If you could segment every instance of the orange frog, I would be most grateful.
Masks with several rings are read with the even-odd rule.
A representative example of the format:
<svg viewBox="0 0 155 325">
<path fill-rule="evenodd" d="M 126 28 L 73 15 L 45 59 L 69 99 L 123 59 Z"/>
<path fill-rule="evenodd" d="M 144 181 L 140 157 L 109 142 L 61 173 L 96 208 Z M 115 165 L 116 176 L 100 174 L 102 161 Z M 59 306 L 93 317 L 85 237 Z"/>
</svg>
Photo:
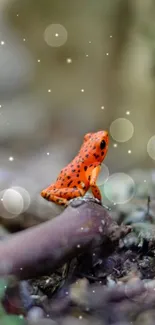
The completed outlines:
<svg viewBox="0 0 155 325">
<path fill-rule="evenodd" d="M 94 197 L 101 201 L 101 194 L 96 182 L 99 172 L 101 168 L 101 164 L 105 157 L 108 149 L 108 145 L 109 139 L 107 131 L 99 131 L 94 133 L 89 133 L 84 136 L 84 140 L 82 145 L 78 154 L 66 167 L 62 169 L 55 183 L 52 184 L 41 192 L 41 196 L 47 200 L 55 202 L 56 204 L 63 205 L 67 206 L 70 200 L 79 197 L 83 197 L 90 187 L 94 196 Z"/>
</svg>

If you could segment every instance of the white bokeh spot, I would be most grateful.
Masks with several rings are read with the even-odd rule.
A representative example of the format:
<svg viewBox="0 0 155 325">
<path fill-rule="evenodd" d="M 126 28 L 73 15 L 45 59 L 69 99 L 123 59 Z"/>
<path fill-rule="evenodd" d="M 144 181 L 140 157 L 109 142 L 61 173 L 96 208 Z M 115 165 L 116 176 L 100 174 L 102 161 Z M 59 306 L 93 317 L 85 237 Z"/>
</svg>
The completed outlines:
<svg viewBox="0 0 155 325">
<path fill-rule="evenodd" d="M 104 164 L 101 165 L 101 170 L 97 179 L 97 184 L 98 186 L 102 186 L 107 180 L 109 176 L 109 171 L 108 167 Z"/>
<path fill-rule="evenodd" d="M 13 161 L 14 159 L 15 158 L 11 156 L 10 158 L 9 156 L 9 161 Z"/>
<path fill-rule="evenodd" d="M 147 147 L 147 151 L 149 156 L 154 160 L 155 160 L 155 135 L 151 137 L 148 142 Z"/>
<path fill-rule="evenodd" d="M 29 193 L 25 188 L 17 186 L 11 188 L 16 191 L 22 196 L 23 202 L 23 206 L 22 213 L 26 211 L 29 207 L 31 202 L 31 199 Z"/>
<path fill-rule="evenodd" d="M 110 202 L 117 204 L 124 204 L 130 201 L 133 197 L 135 193 L 135 185 L 134 181 L 128 174 L 122 173 L 113 173 L 104 184 L 104 193 Z"/>
<path fill-rule="evenodd" d="M 7 211 L 8 212 L 14 215 L 19 215 L 22 211 L 24 206 L 24 202 L 21 194 L 15 190 L 11 188 L 6 190 L 5 189 L 2 199 L 3 199 L 2 202 L 4 207 Z"/>
<path fill-rule="evenodd" d="M 0 208 L 1 214 L 3 218 L 8 219 L 14 218 L 24 212 L 28 209 L 31 201 L 30 196 L 27 190 L 21 187 L 19 187 L 15 186 L 4 190 L 0 192 L 0 202 L 1 200 Z"/>
<path fill-rule="evenodd" d="M 44 39 L 47 44 L 48 45 L 52 47 L 59 47 L 65 44 L 67 40 L 68 36 L 68 35 L 67 31 L 63 25 L 59 24 L 51 24 L 45 29 L 44 34 Z"/>
<path fill-rule="evenodd" d="M 121 142 L 125 142 L 129 140 L 133 135 L 134 131 L 134 127 L 133 125 L 128 119 L 124 118 L 118 118 L 111 123 L 110 128 L 110 133 L 112 137 L 115 141 Z"/>
<path fill-rule="evenodd" d="M 68 64 L 72 63 L 72 59 L 71 58 L 67 58 L 66 61 Z"/>
</svg>

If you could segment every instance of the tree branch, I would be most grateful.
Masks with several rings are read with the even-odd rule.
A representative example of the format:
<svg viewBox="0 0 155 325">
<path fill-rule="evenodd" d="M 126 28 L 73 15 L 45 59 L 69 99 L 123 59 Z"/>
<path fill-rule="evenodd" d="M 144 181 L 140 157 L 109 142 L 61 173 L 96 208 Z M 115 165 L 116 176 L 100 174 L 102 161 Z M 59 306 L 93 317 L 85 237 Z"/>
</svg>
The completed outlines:
<svg viewBox="0 0 155 325">
<path fill-rule="evenodd" d="M 88 250 L 99 246 L 108 241 L 114 245 L 115 247 L 121 237 L 125 235 L 130 231 L 130 227 L 126 226 L 119 227 L 112 219 L 108 212 L 100 205 L 89 199 L 88 202 L 80 199 L 71 203 L 69 207 L 64 210 L 59 216 L 51 220 L 38 225 L 11 236 L 11 237 L 0 244 L 0 276 L 13 274 L 21 279 L 33 278 L 33 277 L 50 273 L 71 259 Z M 105 244 L 103 248 L 106 252 L 108 248 Z"/>
</svg>

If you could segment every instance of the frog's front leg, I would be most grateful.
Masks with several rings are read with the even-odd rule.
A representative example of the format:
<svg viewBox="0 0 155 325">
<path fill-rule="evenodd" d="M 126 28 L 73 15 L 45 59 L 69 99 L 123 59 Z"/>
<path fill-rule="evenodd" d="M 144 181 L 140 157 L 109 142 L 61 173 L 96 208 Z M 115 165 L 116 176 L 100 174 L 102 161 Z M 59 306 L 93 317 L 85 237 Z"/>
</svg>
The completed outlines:
<svg viewBox="0 0 155 325">
<path fill-rule="evenodd" d="M 97 185 L 96 184 L 97 178 L 99 173 L 101 169 L 101 166 L 99 166 L 95 167 L 92 171 L 92 172 L 90 180 L 90 187 L 95 198 L 96 198 L 101 201 L 101 194 L 99 189 Z"/>
<path fill-rule="evenodd" d="M 58 189 L 48 188 L 44 190 L 41 192 L 41 196 L 45 198 L 46 200 L 51 201 L 57 203 L 55 204 L 63 205 L 67 206 L 69 204 L 69 200 L 82 196 L 84 196 L 85 192 L 84 190 L 79 188 L 75 186 L 76 187 L 70 188 L 62 188 Z"/>
</svg>

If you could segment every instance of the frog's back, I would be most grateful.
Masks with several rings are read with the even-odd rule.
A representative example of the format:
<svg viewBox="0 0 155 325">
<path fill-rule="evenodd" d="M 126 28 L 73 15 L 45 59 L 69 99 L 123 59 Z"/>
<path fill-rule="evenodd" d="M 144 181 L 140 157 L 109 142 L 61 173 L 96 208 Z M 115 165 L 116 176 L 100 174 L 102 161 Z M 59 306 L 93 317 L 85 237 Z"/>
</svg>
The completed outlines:
<svg viewBox="0 0 155 325">
<path fill-rule="evenodd" d="M 72 188 L 76 187 L 83 188 L 83 183 L 86 190 L 87 187 L 88 189 L 88 182 L 85 174 L 85 170 L 83 168 L 83 163 L 81 162 L 79 157 L 75 157 L 67 166 L 62 169 L 54 185 L 55 188 L 67 188 L 72 187 Z"/>
<path fill-rule="evenodd" d="M 108 135 L 106 131 L 98 131 L 100 132 L 93 133 L 89 133 L 85 135 L 83 143 L 77 155 L 66 167 L 62 169 L 56 181 L 55 186 L 57 188 L 77 187 L 81 187 L 85 189 L 88 189 L 89 185 L 89 179 L 93 169 L 97 166 L 100 165 L 106 154 L 107 148 L 106 144 L 108 143 Z M 102 139 L 105 139 L 105 147 L 106 148 L 102 149 L 101 146 Z"/>
</svg>

